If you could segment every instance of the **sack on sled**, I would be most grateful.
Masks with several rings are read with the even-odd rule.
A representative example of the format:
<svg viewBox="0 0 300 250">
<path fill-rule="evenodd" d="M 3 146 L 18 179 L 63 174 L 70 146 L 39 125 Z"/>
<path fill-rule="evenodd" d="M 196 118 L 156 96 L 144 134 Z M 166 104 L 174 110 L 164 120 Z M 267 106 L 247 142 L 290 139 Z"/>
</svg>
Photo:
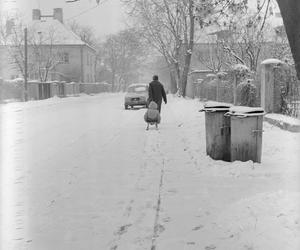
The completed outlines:
<svg viewBox="0 0 300 250">
<path fill-rule="evenodd" d="M 151 101 L 146 112 L 144 116 L 144 119 L 146 123 L 160 123 L 161 118 L 160 115 L 160 114 L 157 108 L 158 108 L 157 104 L 153 101 Z"/>
</svg>

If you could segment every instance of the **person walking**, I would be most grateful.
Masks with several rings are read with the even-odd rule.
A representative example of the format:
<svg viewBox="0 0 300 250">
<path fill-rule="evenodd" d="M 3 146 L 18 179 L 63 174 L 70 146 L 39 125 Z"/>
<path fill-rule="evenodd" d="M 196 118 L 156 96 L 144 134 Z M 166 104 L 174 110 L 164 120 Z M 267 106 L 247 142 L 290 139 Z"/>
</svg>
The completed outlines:
<svg viewBox="0 0 300 250">
<path fill-rule="evenodd" d="M 156 75 L 153 76 L 153 81 L 149 83 L 149 88 L 148 90 L 149 94 L 149 98 L 148 102 L 154 101 L 158 106 L 158 110 L 160 114 L 161 111 L 161 107 L 162 101 L 163 98 L 165 104 L 167 104 L 167 99 L 165 91 L 163 86 L 158 80 L 158 76 Z"/>
</svg>

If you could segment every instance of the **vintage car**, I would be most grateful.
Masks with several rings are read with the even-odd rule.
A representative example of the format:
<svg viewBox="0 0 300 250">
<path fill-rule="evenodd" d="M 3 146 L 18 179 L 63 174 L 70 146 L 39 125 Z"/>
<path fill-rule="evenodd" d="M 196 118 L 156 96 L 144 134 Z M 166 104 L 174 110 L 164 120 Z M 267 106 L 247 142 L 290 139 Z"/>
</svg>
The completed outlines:
<svg viewBox="0 0 300 250">
<path fill-rule="evenodd" d="M 126 95 L 125 96 L 124 105 L 125 109 L 128 109 L 129 107 L 133 108 L 135 106 L 142 106 L 147 107 L 148 103 L 148 84 L 136 83 L 137 84 L 132 84 L 128 86 Z"/>
</svg>

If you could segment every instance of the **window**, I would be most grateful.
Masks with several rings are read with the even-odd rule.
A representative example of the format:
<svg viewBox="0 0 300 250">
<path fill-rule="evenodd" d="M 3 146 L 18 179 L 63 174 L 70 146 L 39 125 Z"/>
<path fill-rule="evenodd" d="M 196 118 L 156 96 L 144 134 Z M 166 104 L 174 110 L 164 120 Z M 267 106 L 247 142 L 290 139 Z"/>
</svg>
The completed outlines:
<svg viewBox="0 0 300 250">
<path fill-rule="evenodd" d="M 61 62 L 67 64 L 69 63 L 69 53 L 65 52 L 64 53 L 60 53 L 59 57 L 60 55 L 60 58 Z"/>
<path fill-rule="evenodd" d="M 50 78 L 52 81 L 57 80 L 56 73 L 55 72 L 51 72 L 50 77 Z"/>
<path fill-rule="evenodd" d="M 138 85 L 134 86 L 130 86 L 128 89 L 128 92 L 133 93 L 140 93 L 147 92 L 148 90 L 146 86 Z"/>
<path fill-rule="evenodd" d="M 64 53 L 64 55 L 63 59 L 64 63 L 69 63 L 69 53 Z"/>
</svg>

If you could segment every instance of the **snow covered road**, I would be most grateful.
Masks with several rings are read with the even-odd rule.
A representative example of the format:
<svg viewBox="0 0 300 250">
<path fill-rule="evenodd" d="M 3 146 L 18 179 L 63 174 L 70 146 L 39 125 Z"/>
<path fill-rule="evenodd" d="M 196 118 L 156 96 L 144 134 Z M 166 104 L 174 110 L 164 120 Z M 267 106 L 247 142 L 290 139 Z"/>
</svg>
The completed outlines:
<svg viewBox="0 0 300 250">
<path fill-rule="evenodd" d="M 299 169 L 300 135 L 281 130 L 266 123 L 264 125 L 262 164 L 214 161 L 206 155 L 204 114 L 197 111 L 203 106 L 196 100 L 185 100 L 169 96 L 169 103 L 162 108 L 162 123 L 158 131 L 153 128 L 146 132 L 143 117 L 145 109 L 123 110 L 123 94 L 99 94 L 101 95 L 61 99 L 57 98 L 41 101 L 0 105 L 0 113 L 1 213 L 1 249 L 58 250 L 90 250 L 94 249 L 123 250 L 241 249 L 300 250 L 300 173 Z"/>
</svg>

